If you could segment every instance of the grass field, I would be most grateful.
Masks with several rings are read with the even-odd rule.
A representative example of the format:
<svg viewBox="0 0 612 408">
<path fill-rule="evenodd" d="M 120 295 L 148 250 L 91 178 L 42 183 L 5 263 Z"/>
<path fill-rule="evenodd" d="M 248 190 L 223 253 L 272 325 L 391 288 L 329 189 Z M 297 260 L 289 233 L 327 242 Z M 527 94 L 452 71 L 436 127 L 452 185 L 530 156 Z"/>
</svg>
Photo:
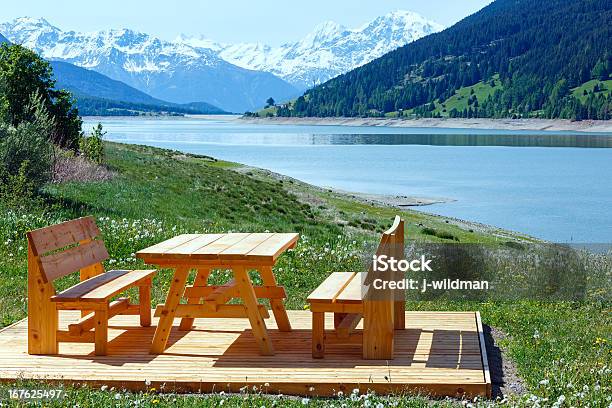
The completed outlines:
<svg viewBox="0 0 612 408">
<path fill-rule="evenodd" d="M 42 199 L 27 203 L 20 209 L 0 207 L 0 328 L 27 316 L 26 278 L 27 274 L 25 231 L 83 215 L 96 215 L 111 257 L 106 263 L 109 268 L 130 268 L 143 266 L 133 255 L 138 250 L 183 232 L 276 231 L 297 231 L 302 236 L 295 250 L 281 257 L 275 271 L 280 283 L 288 289 L 288 308 L 303 309 L 307 294 L 332 271 L 363 268 L 361 255 L 365 246 L 372 246 L 377 236 L 390 222 L 397 210 L 385 207 L 374 207 L 325 190 L 313 189 L 300 183 L 274 178 L 255 172 L 239 172 L 240 165 L 166 150 L 108 143 L 106 147 L 108 165 L 117 174 L 111 181 L 47 185 Z M 484 323 L 497 328 L 507 335 L 499 342 L 516 366 L 528 389 L 526 394 L 509 397 L 508 404 L 524 406 L 610 406 L 612 371 L 612 318 L 610 313 L 609 286 L 583 302 L 463 302 L 447 301 L 409 302 L 407 308 L 419 310 L 481 310 Z M 180 396 L 163 394 L 158 390 L 135 394 L 119 390 L 66 387 L 67 398 L 60 402 L 46 401 L 45 406 L 217 406 L 222 403 L 231 406 L 311 405 L 316 406 L 454 406 L 463 403 L 454 400 L 434 401 L 419 396 L 394 396 L 390 397 L 347 395 L 332 400 L 270 397 L 252 389 L 241 395 Z M 501 244 L 513 239 L 526 240 L 518 234 L 499 234 L 485 230 L 471 230 L 441 217 L 408 211 L 403 213 L 407 223 L 408 238 L 419 241 Z M 153 302 L 160 302 L 168 289 L 169 271 L 163 271 L 155 278 Z M 0 385 L 0 402 L 5 403 L 10 388 L 39 388 L 45 385 L 29 382 Z M 71 286 L 77 277 L 68 277 L 60 282 L 60 287 Z M 474 405 L 488 405 L 492 402 L 470 401 Z M 222 273 L 214 278 L 221 282 L 228 277 Z"/>
<path fill-rule="evenodd" d="M 572 94 L 583 102 L 587 99 L 589 93 L 593 93 L 598 96 L 601 95 L 608 96 L 612 91 L 612 80 L 601 81 L 599 80 L 591 80 L 571 90 Z M 595 86 L 599 88 L 597 92 L 594 92 Z"/>
</svg>

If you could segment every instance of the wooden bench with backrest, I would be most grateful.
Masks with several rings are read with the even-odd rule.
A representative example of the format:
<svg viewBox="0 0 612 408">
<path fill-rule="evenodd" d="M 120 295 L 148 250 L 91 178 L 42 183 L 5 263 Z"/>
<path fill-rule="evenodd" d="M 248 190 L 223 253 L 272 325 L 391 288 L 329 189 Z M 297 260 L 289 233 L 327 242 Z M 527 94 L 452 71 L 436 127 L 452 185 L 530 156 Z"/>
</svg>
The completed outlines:
<svg viewBox="0 0 612 408">
<path fill-rule="evenodd" d="M 371 266 L 368 272 L 334 272 L 308 296 L 308 300 L 312 314 L 312 358 L 324 358 L 326 342 L 337 344 L 361 344 L 363 359 L 393 359 L 394 330 L 405 329 L 405 300 L 403 291 L 389 291 L 383 296 L 374 293 L 372 283 L 375 276 Z M 399 260 L 404 258 L 404 221 L 396 215 L 392 227 L 383 234 L 375 255 L 386 255 Z M 325 313 L 334 313 L 334 332 L 325 332 Z M 356 333 L 355 328 L 363 319 L 363 330 Z M 400 277 L 396 272 L 395 279 Z"/>
<path fill-rule="evenodd" d="M 95 342 L 95 355 L 107 355 L 108 320 L 115 315 L 122 314 L 140 315 L 140 325 L 144 327 L 151 325 L 151 314 L 150 295 L 152 280 L 155 270 L 113 270 L 105 272 L 102 264 L 109 256 L 93 217 L 86 217 L 33 231 L 27 233 L 28 249 L 28 354 L 58 354 L 58 342 Z M 69 325 L 67 331 L 58 329 L 58 310 L 80 310 L 82 318 L 77 322 Z M 80 283 L 58 294 L 52 282 L 76 271 L 80 272 Z M 127 289 L 135 286 L 139 286 L 139 304 L 131 304 L 127 298 L 111 299 Z"/>
</svg>

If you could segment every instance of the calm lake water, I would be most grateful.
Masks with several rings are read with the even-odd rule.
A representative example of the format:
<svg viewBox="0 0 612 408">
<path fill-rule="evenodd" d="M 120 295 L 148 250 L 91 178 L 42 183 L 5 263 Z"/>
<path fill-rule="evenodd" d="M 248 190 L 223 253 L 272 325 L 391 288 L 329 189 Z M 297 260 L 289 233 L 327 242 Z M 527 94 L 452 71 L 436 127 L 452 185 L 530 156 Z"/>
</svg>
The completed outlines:
<svg viewBox="0 0 612 408">
<path fill-rule="evenodd" d="M 434 198 L 448 198 L 456 201 L 415 208 L 422 211 L 490 224 L 557 242 L 612 242 L 612 135 L 559 132 L 508 131 L 454 129 L 265 125 L 244 124 L 233 120 L 110 118 L 85 118 L 85 129 L 100 121 L 108 132 L 106 139 L 123 143 L 142 144 L 206 155 L 268 169 L 320 186 L 328 186 L 348 191 Z"/>
</svg>

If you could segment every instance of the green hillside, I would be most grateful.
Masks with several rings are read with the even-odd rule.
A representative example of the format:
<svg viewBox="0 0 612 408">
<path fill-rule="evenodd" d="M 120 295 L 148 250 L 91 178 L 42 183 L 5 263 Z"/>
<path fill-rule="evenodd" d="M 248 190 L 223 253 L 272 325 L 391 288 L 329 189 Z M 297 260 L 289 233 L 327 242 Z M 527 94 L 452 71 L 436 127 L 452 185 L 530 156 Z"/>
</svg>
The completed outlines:
<svg viewBox="0 0 612 408">
<path fill-rule="evenodd" d="M 597 80 L 592 80 L 585 83 L 578 87 L 572 89 L 572 95 L 584 102 L 590 95 L 608 97 L 610 96 L 612 89 L 612 79 L 603 81 Z"/>
<path fill-rule="evenodd" d="M 278 116 L 394 116 L 407 111 L 418 116 L 450 115 L 451 109 L 456 109 L 455 115 L 462 117 L 533 117 L 587 119 L 610 119 L 612 107 L 610 92 L 595 92 L 592 96 L 577 94 L 572 90 L 586 86 L 593 80 L 608 83 L 612 73 L 612 3 L 608 0 L 552 0 L 544 2 L 533 0 L 498 0 L 442 32 L 422 38 L 363 66 L 309 90 L 286 109 L 278 109 Z M 477 106 L 467 104 L 472 88 L 478 101 Z"/>
</svg>

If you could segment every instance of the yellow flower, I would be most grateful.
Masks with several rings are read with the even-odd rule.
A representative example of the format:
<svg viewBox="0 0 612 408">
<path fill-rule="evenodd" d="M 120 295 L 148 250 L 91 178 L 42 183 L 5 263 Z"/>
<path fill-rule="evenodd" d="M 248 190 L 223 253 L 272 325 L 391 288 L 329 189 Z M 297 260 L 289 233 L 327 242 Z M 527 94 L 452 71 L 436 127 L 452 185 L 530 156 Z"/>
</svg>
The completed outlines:
<svg viewBox="0 0 612 408">
<path fill-rule="evenodd" d="M 603 338 L 597 337 L 595 341 L 595 344 L 598 345 L 602 345 L 607 343 L 607 340 Z"/>
<path fill-rule="evenodd" d="M 160 402 L 159 401 L 158 399 L 155 399 L 151 401 L 152 404 L 156 404 Z"/>
<path fill-rule="evenodd" d="M 303 306 L 303 310 L 308 310 L 310 309 L 310 305 L 308 304 L 306 304 Z"/>
</svg>

